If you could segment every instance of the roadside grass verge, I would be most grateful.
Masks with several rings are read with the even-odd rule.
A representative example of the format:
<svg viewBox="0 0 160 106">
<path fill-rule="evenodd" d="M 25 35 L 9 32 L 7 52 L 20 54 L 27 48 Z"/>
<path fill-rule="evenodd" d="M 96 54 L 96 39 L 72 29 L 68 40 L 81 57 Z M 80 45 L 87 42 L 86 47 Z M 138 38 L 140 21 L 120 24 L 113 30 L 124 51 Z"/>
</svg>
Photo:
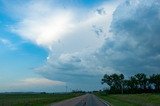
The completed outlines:
<svg viewBox="0 0 160 106">
<path fill-rule="evenodd" d="M 79 94 L 70 93 L 66 94 L 0 94 L 0 106 L 47 106 L 48 104 L 57 102 L 67 99 L 74 98 L 74 97 L 82 95 L 83 94 Z"/>
<path fill-rule="evenodd" d="M 110 102 L 112 106 L 160 106 L 160 94 L 118 94 L 114 95 L 112 94 L 104 95 L 104 94 L 102 95 L 98 94 L 96 95 L 103 99 L 109 102 L 109 104 Z"/>
</svg>

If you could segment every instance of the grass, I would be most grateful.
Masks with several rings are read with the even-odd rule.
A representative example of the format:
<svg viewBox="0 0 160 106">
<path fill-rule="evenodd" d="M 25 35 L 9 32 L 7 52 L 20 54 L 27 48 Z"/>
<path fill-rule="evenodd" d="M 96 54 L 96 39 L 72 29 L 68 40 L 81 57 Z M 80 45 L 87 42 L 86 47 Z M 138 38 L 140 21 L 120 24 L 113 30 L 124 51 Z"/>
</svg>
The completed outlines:
<svg viewBox="0 0 160 106">
<path fill-rule="evenodd" d="M 112 106 L 160 106 L 160 94 L 122 94 L 124 95 L 120 94 L 115 95 L 111 94 L 112 95 L 104 95 L 106 96 L 102 95 L 98 95 L 98 96 L 107 101 L 110 103 L 111 103 Z"/>
<path fill-rule="evenodd" d="M 71 93 L 73 94 L 0 94 L 0 106 L 47 106 L 49 104 L 60 101 L 71 98 L 82 95 L 80 94 L 75 94 Z"/>
</svg>

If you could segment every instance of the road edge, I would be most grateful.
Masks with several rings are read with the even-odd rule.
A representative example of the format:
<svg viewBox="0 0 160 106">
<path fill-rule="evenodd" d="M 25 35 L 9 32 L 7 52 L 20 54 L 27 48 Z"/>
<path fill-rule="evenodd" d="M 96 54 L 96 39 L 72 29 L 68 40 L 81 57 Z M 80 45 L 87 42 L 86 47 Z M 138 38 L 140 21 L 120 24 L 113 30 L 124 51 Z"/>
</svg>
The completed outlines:
<svg viewBox="0 0 160 106">
<path fill-rule="evenodd" d="M 112 106 L 111 103 L 110 103 L 107 101 L 97 96 L 96 96 L 101 102 L 108 106 Z"/>
</svg>

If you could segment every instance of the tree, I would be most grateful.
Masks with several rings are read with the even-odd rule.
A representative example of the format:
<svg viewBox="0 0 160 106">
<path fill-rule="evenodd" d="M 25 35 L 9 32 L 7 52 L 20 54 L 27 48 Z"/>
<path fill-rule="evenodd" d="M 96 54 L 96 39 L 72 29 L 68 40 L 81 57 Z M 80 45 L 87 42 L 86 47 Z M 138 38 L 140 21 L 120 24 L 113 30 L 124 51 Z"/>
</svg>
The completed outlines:
<svg viewBox="0 0 160 106">
<path fill-rule="evenodd" d="M 114 92 L 114 93 L 118 92 L 122 92 L 123 94 L 123 85 L 124 75 L 123 74 L 117 75 L 119 74 L 115 74 L 109 75 L 105 74 L 102 79 L 102 84 L 106 83 L 107 84 L 110 86 L 110 90 Z"/>
<path fill-rule="evenodd" d="M 148 80 L 145 74 L 143 73 L 139 73 L 135 75 L 135 77 L 137 81 L 138 87 L 141 89 L 146 89 L 147 87 L 147 82 Z"/>
<path fill-rule="evenodd" d="M 154 75 L 150 76 L 150 83 L 154 85 L 155 90 L 158 92 L 160 92 L 160 74 L 155 74 L 157 75 L 153 74 Z"/>
<path fill-rule="evenodd" d="M 160 92 L 160 74 L 153 74 L 153 75 L 149 77 L 145 74 L 143 73 L 139 73 L 135 75 L 130 77 L 129 79 L 124 79 L 124 75 L 122 74 L 115 74 L 109 75 L 105 74 L 102 79 L 102 82 L 100 83 L 104 84 L 105 83 L 110 86 L 110 90 L 107 90 L 108 92 L 113 93 L 124 93 L 122 92 L 127 93 L 144 93 L 148 92 L 146 93 Z"/>
<path fill-rule="evenodd" d="M 131 76 L 128 80 L 124 80 L 124 87 L 126 92 L 129 93 L 136 93 L 138 89 L 138 83 L 135 77 L 136 76 Z"/>
</svg>

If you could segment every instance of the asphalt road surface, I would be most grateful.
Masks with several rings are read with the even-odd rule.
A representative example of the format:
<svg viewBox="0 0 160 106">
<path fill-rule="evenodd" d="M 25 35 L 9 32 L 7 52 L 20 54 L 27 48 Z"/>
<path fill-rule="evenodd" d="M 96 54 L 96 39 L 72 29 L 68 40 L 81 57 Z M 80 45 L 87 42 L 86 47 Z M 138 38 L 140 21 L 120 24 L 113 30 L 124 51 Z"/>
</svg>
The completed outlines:
<svg viewBox="0 0 160 106">
<path fill-rule="evenodd" d="M 104 102 L 99 99 L 99 98 L 92 94 L 88 94 L 81 96 L 77 97 L 67 100 L 52 104 L 49 106 L 110 106 L 108 105 Z"/>
</svg>

